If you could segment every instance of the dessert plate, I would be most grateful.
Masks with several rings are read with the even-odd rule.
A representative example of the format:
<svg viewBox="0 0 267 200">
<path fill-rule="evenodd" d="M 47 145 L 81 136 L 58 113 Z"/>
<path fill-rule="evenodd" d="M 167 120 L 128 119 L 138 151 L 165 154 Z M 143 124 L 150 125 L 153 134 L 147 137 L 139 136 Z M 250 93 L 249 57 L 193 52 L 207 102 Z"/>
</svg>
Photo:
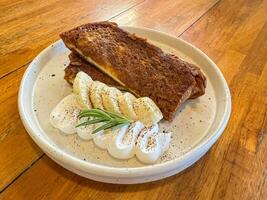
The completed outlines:
<svg viewBox="0 0 267 200">
<path fill-rule="evenodd" d="M 164 33 L 144 28 L 130 27 L 121 27 L 124 29 L 147 39 L 152 43 L 160 47 L 166 51 L 174 54 L 185 60 L 197 64 L 207 77 L 207 83 L 206 94 L 196 99 L 187 101 L 180 109 L 177 113 L 175 119 L 170 123 L 164 121 L 160 123 L 160 129 L 167 131 L 172 131 L 172 140 L 169 150 L 155 164 L 149 165 L 142 164 L 135 158 L 127 160 L 119 160 L 111 157 L 107 152 L 96 147 L 92 141 L 84 141 L 76 135 L 72 135 L 66 136 L 56 129 L 52 127 L 49 121 L 49 115 L 53 107 L 65 96 L 71 92 L 71 88 L 64 79 L 64 69 L 68 64 L 69 60 L 68 57 L 69 51 L 60 40 L 48 47 L 37 56 L 28 67 L 23 77 L 20 88 L 19 95 L 19 110 L 22 121 L 29 134 L 32 138 L 48 156 L 60 165 L 69 170 L 84 177 L 103 182 L 125 184 L 140 183 L 158 180 L 178 173 L 194 163 L 207 152 L 220 136 L 225 128 L 229 118 L 231 110 L 231 99 L 229 89 L 225 80 L 222 74 L 218 68 L 207 55 L 192 45 L 178 38 L 173 37 Z"/>
</svg>

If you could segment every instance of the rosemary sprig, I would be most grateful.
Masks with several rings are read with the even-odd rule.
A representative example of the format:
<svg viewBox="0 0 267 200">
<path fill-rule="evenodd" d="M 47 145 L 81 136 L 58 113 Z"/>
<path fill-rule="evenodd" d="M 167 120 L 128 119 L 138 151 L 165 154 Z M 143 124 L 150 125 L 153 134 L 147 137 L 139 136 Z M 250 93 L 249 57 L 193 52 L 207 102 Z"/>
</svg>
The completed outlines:
<svg viewBox="0 0 267 200">
<path fill-rule="evenodd" d="M 79 117 L 80 118 L 84 118 L 85 116 L 88 120 L 76 126 L 76 127 L 85 126 L 89 125 L 94 124 L 102 123 L 103 125 L 100 126 L 93 131 L 92 134 L 94 134 L 100 131 L 115 127 L 121 125 L 125 125 L 131 123 L 132 121 L 124 116 L 119 114 L 96 108 L 98 109 L 87 109 L 80 112 Z"/>
</svg>

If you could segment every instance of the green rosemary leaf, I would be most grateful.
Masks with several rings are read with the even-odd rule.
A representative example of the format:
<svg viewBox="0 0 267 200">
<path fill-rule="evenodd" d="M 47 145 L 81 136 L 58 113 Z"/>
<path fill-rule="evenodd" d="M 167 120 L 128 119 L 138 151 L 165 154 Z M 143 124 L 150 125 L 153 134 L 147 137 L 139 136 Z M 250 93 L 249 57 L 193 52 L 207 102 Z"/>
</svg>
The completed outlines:
<svg viewBox="0 0 267 200">
<path fill-rule="evenodd" d="M 86 121 L 77 125 L 76 127 L 85 126 L 93 124 L 95 124 L 107 121 L 108 120 L 102 119 L 91 119 L 93 120 Z"/>
<path fill-rule="evenodd" d="M 86 117 L 90 116 L 102 118 L 111 119 L 111 116 L 110 116 L 102 110 L 100 109 L 89 109 L 91 110 L 86 110 L 82 111 L 79 115 L 79 117 Z"/>
<path fill-rule="evenodd" d="M 92 133 L 93 134 L 94 134 L 103 130 L 105 130 L 113 127 L 117 125 L 117 123 L 113 121 L 111 121 L 95 129 Z"/>
<path fill-rule="evenodd" d="M 84 113 L 82 114 L 81 114 L 77 117 L 81 118 L 88 117 L 91 118 L 89 117 L 103 118 L 101 115 L 94 113 Z"/>
<path fill-rule="evenodd" d="M 120 115 L 116 113 L 108 111 L 104 111 L 112 117 L 115 118 L 121 118 L 129 120 L 130 119 L 128 119 L 122 115 Z"/>
<path fill-rule="evenodd" d="M 104 110 L 97 108 L 95 109 L 91 109 L 91 111 L 92 111 L 99 114 L 104 117 L 106 117 L 110 119 L 113 118 L 105 111 L 107 110 Z"/>
<path fill-rule="evenodd" d="M 120 124 L 127 124 L 131 122 L 130 120 L 126 119 L 116 119 L 116 122 Z"/>
<path fill-rule="evenodd" d="M 102 125 L 93 131 L 93 134 L 98 132 L 102 130 L 104 130 L 115 127 L 119 125 L 125 125 L 131 123 L 131 120 L 122 115 L 108 111 L 100 109 L 96 108 L 98 109 L 89 109 L 82 111 L 79 115 L 80 118 L 87 117 L 88 117 L 88 120 L 78 125 L 77 126 L 77 127 L 82 126 L 90 125 L 92 124 L 103 123 Z M 94 117 L 93 118 L 93 119 L 90 118 Z"/>
</svg>

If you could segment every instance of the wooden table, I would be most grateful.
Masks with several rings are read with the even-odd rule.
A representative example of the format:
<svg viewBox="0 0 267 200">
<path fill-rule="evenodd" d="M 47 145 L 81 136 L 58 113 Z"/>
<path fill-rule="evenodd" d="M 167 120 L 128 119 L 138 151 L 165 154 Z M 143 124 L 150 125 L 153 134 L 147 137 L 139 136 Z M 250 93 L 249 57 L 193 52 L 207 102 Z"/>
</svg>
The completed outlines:
<svg viewBox="0 0 267 200">
<path fill-rule="evenodd" d="M 267 48 L 267 0 L 196 0 L 192 1 L 174 0 L 81 0 L 77 1 L 65 0 L 0 0 L 0 7 L 0 178 L 0 199 L 130 199 L 249 199 L 267 199 Z M 26 132 L 20 120 L 17 105 L 17 94 L 21 78 L 29 63 L 40 51 L 50 44 L 59 39 L 59 33 L 75 26 L 88 22 L 110 20 L 122 24 L 143 26 L 166 32 L 188 41 L 204 51 L 217 63 L 224 75 L 231 89 L 233 108 L 229 123 L 223 135 L 208 153 L 194 165 L 180 174 L 163 180 L 145 184 L 135 185 L 116 185 L 99 183 L 78 176 L 68 171 L 56 164 L 50 159 L 35 145 Z"/>
</svg>

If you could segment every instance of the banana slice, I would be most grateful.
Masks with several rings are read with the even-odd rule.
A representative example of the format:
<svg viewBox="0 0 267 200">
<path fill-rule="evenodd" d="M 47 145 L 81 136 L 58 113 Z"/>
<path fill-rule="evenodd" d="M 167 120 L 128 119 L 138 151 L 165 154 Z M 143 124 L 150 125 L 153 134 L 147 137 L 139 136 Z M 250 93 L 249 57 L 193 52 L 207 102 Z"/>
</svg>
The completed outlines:
<svg viewBox="0 0 267 200">
<path fill-rule="evenodd" d="M 107 87 L 103 89 L 101 93 L 102 101 L 104 108 L 105 109 L 112 112 L 118 113 L 121 114 L 118 102 L 118 97 L 123 94 L 122 93 L 121 91 L 113 87 Z"/>
<path fill-rule="evenodd" d="M 78 72 L 74 80 L 73 85 L 73 90 L 74 94 L 76 94 L 78 98 L 78 101 L 82 108 L 91 108 L 91 103 L 88 95 L 90 86 L 93 82 L 93 81 L 90 76 L 89 76 L 85 73 L 81 71 L 79 72 Z"/>
<path fill-rule="evenodd" d="M 134 109 L 138 119 L 139 120 L 147 126 L 150 125 L 157 123 L 163 118 L 163 116 L 160 110 L 153 101 L 148 97 L 143 97 L 136 99 L 134 102 Z"/>
<path fill-rule="evenodd" d="M 97 108 L 104 109 L 102 102 L 101 94 L 103 89 L 107 87 L 109 87 L 104 84 L 104 83 L 98 81 L 94 81 L 91 85 L 90 89 L 89 90 L 89 94 L 92 105 L 93 108 Z"/>
<path fill-rule="evenodd" d="M 118 101 L 121 113 L 127 117 L 133 120 L 136 120 L 137 118 L 137 116 L 134 110 L 133 105 L 133 104 L 136 99 L 136 97 L 130 93 L 128 92 L 127 92 L 123 94 L 118 96 Z"/>
</svg>

